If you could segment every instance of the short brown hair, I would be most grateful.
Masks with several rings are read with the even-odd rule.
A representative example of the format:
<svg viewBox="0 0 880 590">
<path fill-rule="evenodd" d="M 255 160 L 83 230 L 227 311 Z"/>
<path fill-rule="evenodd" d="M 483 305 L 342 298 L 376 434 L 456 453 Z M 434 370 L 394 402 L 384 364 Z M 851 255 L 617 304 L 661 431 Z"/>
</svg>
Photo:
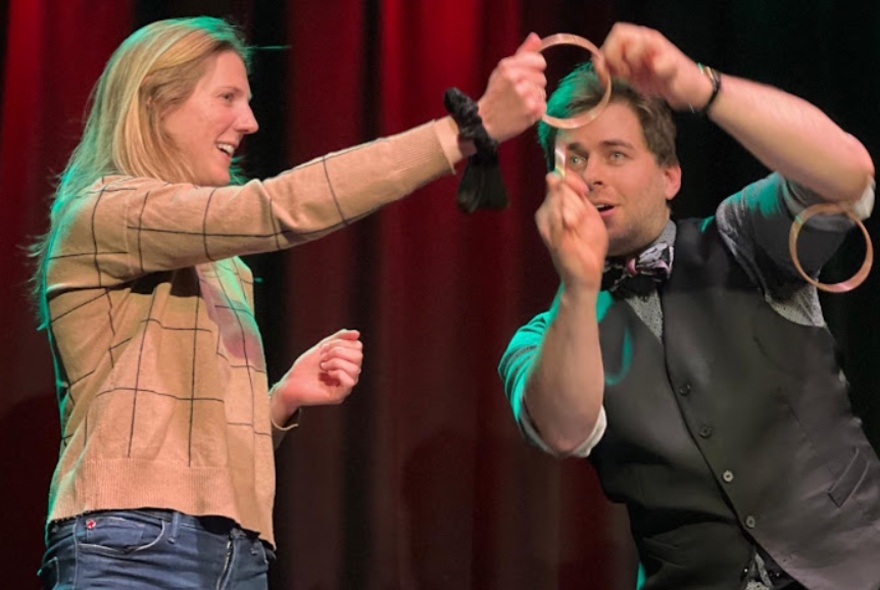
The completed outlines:
<svg viewBox="0 0 880 590">
<path fill-rule="evenodd" d="M 622 80 L 613 79 L 610 102 L 627 103 L 638 117 L 648 150 L 653 154 L 657 163 L 662 166 L 679 165 L 675 147 L 676 128 L 672 118 L 671 110 L 665 101 L 659 98 L 645 96 Z M 590 61 L 578 66 L 563 79 L 548 100 L 547 113 L 552 116 L 564 118 L 573 116 L 597 105 L 603 96 L 605 89 L 595 72 Z M 555 163 L 554 151 L 557 133 L 557 129 L 541 121 L 538 127 L 538 138 L 543 150 L 548 170 L 553 170 Z"/>
</svg>

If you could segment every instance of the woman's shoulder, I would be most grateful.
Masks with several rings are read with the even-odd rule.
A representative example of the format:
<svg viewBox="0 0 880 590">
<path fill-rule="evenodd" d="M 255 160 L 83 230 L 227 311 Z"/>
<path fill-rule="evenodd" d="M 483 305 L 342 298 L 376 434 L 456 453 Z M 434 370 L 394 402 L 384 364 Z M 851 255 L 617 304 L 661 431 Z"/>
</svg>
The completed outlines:
<svg viewBox="0 0 880 590">
<path fill-rule="evenodd" d="M 129 191 L 140 191 L 146 189 L 152 189 L 172 185 L 169 182 L 149 177 L 142 177 L 118 174 L 103 176 L 94 181 L 83 194 L 83 196 L 97 195 L 104 193 L 124 192 Z"/>
</svg>

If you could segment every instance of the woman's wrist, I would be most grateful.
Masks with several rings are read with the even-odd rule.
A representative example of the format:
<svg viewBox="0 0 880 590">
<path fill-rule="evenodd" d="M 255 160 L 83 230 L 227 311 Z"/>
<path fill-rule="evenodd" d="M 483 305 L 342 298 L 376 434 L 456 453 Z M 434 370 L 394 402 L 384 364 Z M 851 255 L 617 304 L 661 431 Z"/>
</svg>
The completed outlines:
<svg viewBox="0 0 880 590">
<path fill-rule="evenodd" d="M 302 412 L 302 406 L 289 405 L 273 391 L 270 394 L 270 420 L 274 429 L 281 431 L 286 431 L 298 427 L 300 423 Z"/>
</svg>

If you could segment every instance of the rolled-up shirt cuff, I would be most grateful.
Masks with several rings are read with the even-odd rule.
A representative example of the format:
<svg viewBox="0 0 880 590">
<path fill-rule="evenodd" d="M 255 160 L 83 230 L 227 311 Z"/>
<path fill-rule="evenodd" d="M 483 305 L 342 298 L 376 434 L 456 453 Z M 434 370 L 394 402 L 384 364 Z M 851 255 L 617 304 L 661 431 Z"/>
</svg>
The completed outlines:
<svg viewBox="0 0 880 590">
<path fill-rule="evenodd" d="M 545 452 L 552 455 L 560 457 L 576 457 L 583 458 L 588 457 L 593 448 L 596 446 L 603 436 L 607 426 L 607 420 L 604 408 L 603 406 L 600 411 L 592 431 L 585 441 L 571 451 L 560 453 L 548 446 L 541 436 L 537 428 L 533 423 L 526 408 L 520 415 L 520 426 L 527 439 Z"/>
<path fill-rule="evenodd" d="M 790 181 L 786 183 L 789 190 L 784 191 L 783 198 L 787 207 L 793 216 L 797 216 L 808 207 L 825 201 L 819 195 Z M 819 229 L 831 231 L 845 231 L 853 226 L 853 221 L 846 215 L 819 215 L 810 219 L 811 226 Z M 859 199 L 853 205 L 853 212 L 858 219 L 865 220 L 872 214 L 875 198 L 875 180 L 872 178 Z"/>
</svg>

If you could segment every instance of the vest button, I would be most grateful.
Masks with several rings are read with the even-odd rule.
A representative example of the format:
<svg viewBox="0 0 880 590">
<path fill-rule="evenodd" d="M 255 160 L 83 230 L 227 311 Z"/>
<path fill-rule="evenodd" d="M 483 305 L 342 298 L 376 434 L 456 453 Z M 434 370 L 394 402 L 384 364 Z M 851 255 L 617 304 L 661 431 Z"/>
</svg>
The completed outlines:
<svg viewBox="0 0 880 590">
<path fill-rule="evenodd" d="M 708 425 L 706 425 L 701 428 L 699 432 L 700 436 L 704 438 L 708 438 L 711 437 L 714 431 L 712 427 Z"/>
<path fill-rule="evenodd" d="M 683 396 L 688 396 L 691 391 L 691 384 L 689 383 L 685 383 L 678 388 L 678 393 Z"/>
<path fill-rule="evenodd" d="M 734 475 L 732 471 L 728 470 L 725 470 L 722 475 L 723 482 L 730 483 L 734 480 Z"/>
<path fill-rule="evenodd" d="M 754 516 L 750 515 L 748 515 L 745 519 L 745 526 L 750 529 L 751 529 L 755 528 L 756 524 L 756 520 Z"/>
</svg>

